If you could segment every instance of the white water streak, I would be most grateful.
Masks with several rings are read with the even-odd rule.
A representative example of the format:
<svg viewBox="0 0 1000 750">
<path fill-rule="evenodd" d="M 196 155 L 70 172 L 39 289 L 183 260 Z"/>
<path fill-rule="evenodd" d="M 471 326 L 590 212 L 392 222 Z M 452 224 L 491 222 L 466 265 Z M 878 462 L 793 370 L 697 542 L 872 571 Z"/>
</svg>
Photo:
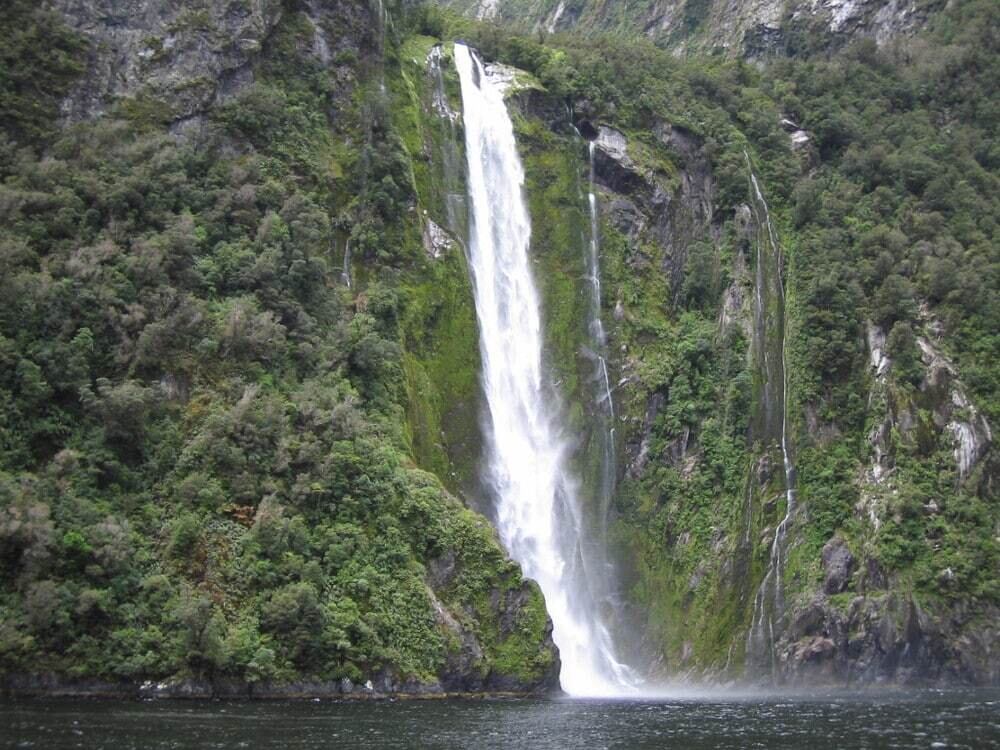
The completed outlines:
<svg viewBox="0 0 1000 750">
<path fill-rule="evenodd" d="M 527 576 L 538 582 L 546 600 L 562 662 L 561 683 L 564 690 L 573 695 L 608 696 L 630 691 L 630 670 L 616 660 L 609 635 L 586 580 L 582 514 L 579 506 L 578 481 L 567 470 L 570 446 L 558 428 L 559 400 L 543 374 L 540 305 L 528 258 L 531 225 L 523 194 L 524 175 L 503 94 L 487 76 L 482 64 L 465 45 L 455 44 L 455 58 L 461 81 L 470 203 L 470 255 L 483 366 L 482 381 L 491 420 L 486 430 L 487 456 L 484 479 L 496 496 L 498 529 L 503 543 Z"/>
<path fill-rule="evenodd" d="M 781 335 L 781 444 L 786 490 L 786 513 L 776 530 L 772 543 L 768 569 L 755 597 L 754 612 L 747 638 L 747 655 L 751 654 L 754 646 L 761 646 L 765 637 L 765 618 L 768 650 L 770 656 L 772 679 L 775 675 L 774 634 L 774 618 L 781 617 L 784 608 L 782 574 L 785 563 L 785 546 L 787 531 L 796 508 L 795 469 L 790 453 L 788 434 L 788 370 L 787 366 L 785 321 L 781 320 Z M 768 205 L 761 191 L 749 157 L 745 152 L 754 199 L 756 219 L 766 230 L 767 239 L 776 258 L 777 287 L 781 313 L 785 315 L 785 303 L 783 279 L 783 254 L 770 218 Z M 761 238 L 757 239 L 757 306 L 759 315 L 763 316 L 762 288 L 764 277 L 762 266 Z M 765 356 L 764 371 L 768 372 L 766 365 L 767 341 L 762 341 L 760 347 Z M 761 335 L 767 329 L 760 327 Z M 771 602 L 767 601 L 770 590 Z"/>
<path fill-rule="evenodd" d="M 346 239 L 344 252 L 341 279 L 348 289 L 352 288 L 351 264 L 350 237 Z"/>
<path fill-rule="evenodd" d="M 605 355 L 607 340 L 601 317 L 602 294 L 601 290 L 599 257 L 600 239 L 598 221 L 598 209 L 594 181 L 594 157 L 595 145 L 592 140 L 588 145 L 589 161 L 589 185 L 588 202 L 590 214 L 590 234 L 588 268 L 588 277 L 591 287 L 591 298 L 589 328 L 597 353 L 599 373 L 605 390 L 600 399 L 613 423 L 614 417 L 614 408 Z"/>
</svg>

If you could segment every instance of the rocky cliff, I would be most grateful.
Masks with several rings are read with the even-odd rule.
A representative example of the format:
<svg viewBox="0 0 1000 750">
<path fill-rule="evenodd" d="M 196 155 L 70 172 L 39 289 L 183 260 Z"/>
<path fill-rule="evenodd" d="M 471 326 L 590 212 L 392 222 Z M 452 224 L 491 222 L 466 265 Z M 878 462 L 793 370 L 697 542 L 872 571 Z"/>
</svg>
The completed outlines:
<svg viewBox="0 0 1000 750">
<path fill-rule="evenodd" d="M 605 605 L 626 659 L 657 678 L 829 683 L 998 682 L 997 395 L 996 119 L 989 107 L 996 64 L 995 4 L 768 3 L 493 3 L 459 7 L 533 32 L 439 16 L 426 6 L 342 1 L 111 4 L 55 1 L 39 9 L 19 0 L 5 32 L 17 54 L 5 57 L 0 205 L 0 363 L 0 666 L 10 686 L 27 692 L 146 685 L 147 693 L 331 694 L 552 689 L 560 666 L 540 592 L 501 553 L 476 482 L 481 450 L 477 333 L 464 245 L 467 230 L 460 107 L 448 40 L 462 36 L 507 67 L 532 219 L 532 254 L 543 299 L 548 376 L 564 400 L 589 523 L 612 549 Z M 600 503 L 597 433 L 605 414 L 595 403 L 588 191 L 594 193 L 616 473 L 610 504 Z M 757 67 L 700 54 L 717 48 L 741 57 L 828 50 L 830 59 L 782 59 Z M 640 30 L 670 50 L 568 32 Z M 913 32 L 913 43 L 835 51 L 842 41 L 865 35 L 880 42 Z M 950 13 L 933 36 L 919 31 L 925 17 Z M 55 54 L 30 54 L 43 37 Z"/>
<path fill-rule="evenodd" d="M 441 4 L 480 19 L 520 24 L 525 31 L 537 34 L 607 32 L 644 35 L 679 54 L 712 52 L 757 59 L 779 54 L 798 53 L 839 46 L 854 39 L 869 38 L 883 44 L 900 35 L 913 34 L 940 7 L 941 3 L 925 3 L 914 0 L 796 0 L 790 3 L 765 0 L 656 0 L 625 4 L 579 0 L 444 0 Z"/>
<path fill-rule="evenodd" d="M 528 167 L 543 142 L 549 154 L 589 138 L 593 144 L 612 373 L 622 438 L 615 532 L 625 579 L 620 627 L 635 663 L 654 663 L 657 675 L 810 684 L 958 682 L 988 684 L 997 682 L 996 605 L 990 599 L 957 595 L 956 543 L 942 509 L 989 504 L 996 470 L 990 422 L 962 384 L 959 367 L 941 351 L 949 345 L 944 327 L 925 302 L 914 317 L 905 370 L 888 355 L 885 330 L 859 318 L 849 334 L 857 353 L 849 385 L 862 391 L 860 416 L 830 406 L 834 395 L 808 386 L 820 363 L 802 358 L 814 317 L 836 309 L 825 299 L 817 314 L 809 302 L 815 283 L 803 232 L 775 215 L 775 198 L 747 152 L 722 159 L 710 125 L 699 133 L 654 114 L 640 127 L 589 99 L 576 99 L 563 111 L 537 90 L 521 104 L 551 132 L 545 140 L 526 126 Z M 815 135 L 774 111 L 774 140 L 792 170 L 816 169 Z M 917 535 L 916 559 L 896 557 L 901 525 Z M 944 483 L 930 489 L 913 455 L 935 462 Z M 972 549 L 989 542 L 990 526 L 975 521 Z M 569 302 L 549 283 L 549 306 L 561 309 Z M 829 524 L 829 497 L 838 497 L 838 522 Z M 539 184 L 554 186 L 552 174 L 539 173 Z M 548 245 L 537 249 L 547 269 Z M 580 252 L 581 238 L 563 238 Z M 986 581 L 995 558 L 986 556 Z"/>
</svg>

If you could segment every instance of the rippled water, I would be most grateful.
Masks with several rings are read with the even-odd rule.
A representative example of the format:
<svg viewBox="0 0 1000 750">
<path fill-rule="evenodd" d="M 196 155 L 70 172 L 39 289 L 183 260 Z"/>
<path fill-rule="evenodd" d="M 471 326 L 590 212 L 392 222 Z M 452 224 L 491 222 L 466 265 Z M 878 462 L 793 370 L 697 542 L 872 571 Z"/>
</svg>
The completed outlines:
<svg viewBox="0 0 1000 750">
<path fill-rule="evenodd" d="M 819 693 L 793 696 L 716 696 L 650 701 L 527 700 L 516 699 L 343 702 L 228 702 L 29 700 L 0 703 L 0 748 L 74 748 L 127 750 L 133 748 L 265 748 L 318 749 L 350 747 L 378 750 L 384 748 L 473 748 L 480 750 L 519 748 L 599 749 L 604 748 L 674 748 L 685 750 L 732 748 L 805 748 L 815 750 L 850 748 L 1000 748 L 1000 690 L 857 693 Z"/>
</svg>

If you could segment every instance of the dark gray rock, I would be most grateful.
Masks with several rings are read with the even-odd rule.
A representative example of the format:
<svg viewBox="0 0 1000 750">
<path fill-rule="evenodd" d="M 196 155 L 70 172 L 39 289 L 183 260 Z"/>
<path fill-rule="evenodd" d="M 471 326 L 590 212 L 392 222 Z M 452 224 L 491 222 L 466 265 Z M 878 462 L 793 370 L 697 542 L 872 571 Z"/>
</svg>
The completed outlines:
<svg viewBox="0 0 1000 750">
<path fill-rule="evenodd" d="M 202 111 L 218 97 L 223 99 L 253 80 L 251 65 L 284 11 L 279 0 L 256 0 L 245 3 L 196 3 L 189 0 L 170 3 L 141 0 L 114 2 L 107 0 L 54 0 L 51 6 L 90 41 L 89 63 L 82 82 L 62 104 L 63 115 L 74 121 L 101 114 L 118 99 L 143 95 L 170 108 L 171 119 L 182 120 Z"/>
<path fill-rule="evenodd" d="M 255 68 L 283 17 L 290 12 L 301 13 L 315 31 L 306 52 L 330 68 L 347 89 L 354 80 L 356 63 L 338 67 L 334 63 L 340 53 L 351 52 L 356 60 L 377 51 L 377 24 L 367 3 L 325 3 L 313 0 L 300 3 L 294 11 L 280 0 L 207 3 L 196 0 L 165 2 L 155 0 L 52 0 L 51 7 L 90 42 L 86 72 L 60 107 L 64 118 L 71 122 L 103 115 L 125 100 L 142 101 L 142 108 L 173 124 L 172 130 L 177 136 L 199 131 L 209 108 L 232 99 L 255 80 Z"/>
<path fill-rule="evenodd" d="M 463 624 L 467 619 L 450 612 L 436 592 L 446 590 L 458 572 L 458 562 L 453 552 L 449 552 L 430 561 L 427 567 L 428 594 L 434 607 L 438 626 L 449 632 L 458 647 L 447 655 L 445 664 L 438 675 L 441 689 L 447 692 L 477 693 L 482 692 L 544 693 L 557 690 L 560 664 L 557 649 L 552 639 L 552 625 L 550 620 L 540 648 L 551 652 L 554 656 L 547 671 L 535 681 L 527 682 L 515 675 L 504 674 L 490 669 L 483 648 L 475 632 Z M 523 610 L 531 604 L 530 600 L 535 583 L 525 580 L 521 586 L 509 589 L 493 588 L 489 596 L 490 609 L 489 618 L 497 622 L 500 639 L 519 637 L 518 622 Z M 412 690 L 401 690 L 396 684 L 390 692 L 412 692 Z"/>
<path fill-rule="evenodd" d="M 956 604 L 929 611 L 923 608 L 913 598 L 895 593 L 857 596 L 845 611 L 833 605 L 821 595 L 790 612 L 789 624 L 777 641 L 778 662 L 775 680 L 792 684 L 827 684 L 834 685 L 884 683 L 909 685 L 932 684 L 1000 684 L 1000 622 L 997 611 L 989 607 L 985 617 L 967 610 L 966 605 Z"/>
<path fill-rule="evenodd" d="M 834 537 L 827 542 L 822 551 L 822 564 L 825 572 L 824 589 L 825 594 L 836 594 L 847 590 L 855 564 L 855 559 L 845 541 L 839 537 Z"/>
</svg>

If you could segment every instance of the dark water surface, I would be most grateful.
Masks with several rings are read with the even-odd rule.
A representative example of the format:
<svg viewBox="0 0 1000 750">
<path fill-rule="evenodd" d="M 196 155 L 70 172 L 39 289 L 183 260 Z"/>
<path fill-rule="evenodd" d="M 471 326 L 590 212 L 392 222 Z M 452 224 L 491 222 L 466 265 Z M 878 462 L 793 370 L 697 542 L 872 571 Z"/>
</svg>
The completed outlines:
<svg viewBox="0 0 1000 750">
<path fill-rule="evenodd" d="M 177 748 L 282 748 L 295 749 L 472 748 L 479 750 L 530 748 L 597 750 L 604 748 L 676 748 L 680 750 L 718 748 L 791 748 L 811 750 L 857 748 L 1000 748 L 1000 691 L 945 690 L 912 692 L 818 693 L 787 695 L 717 695 L 637 701 L 495 699 L 356 702 L 220 702 L 61 700 L 22 700 L 0 703 L 0 748 L 24 748 L 110 750 Z"/>
</svg>

